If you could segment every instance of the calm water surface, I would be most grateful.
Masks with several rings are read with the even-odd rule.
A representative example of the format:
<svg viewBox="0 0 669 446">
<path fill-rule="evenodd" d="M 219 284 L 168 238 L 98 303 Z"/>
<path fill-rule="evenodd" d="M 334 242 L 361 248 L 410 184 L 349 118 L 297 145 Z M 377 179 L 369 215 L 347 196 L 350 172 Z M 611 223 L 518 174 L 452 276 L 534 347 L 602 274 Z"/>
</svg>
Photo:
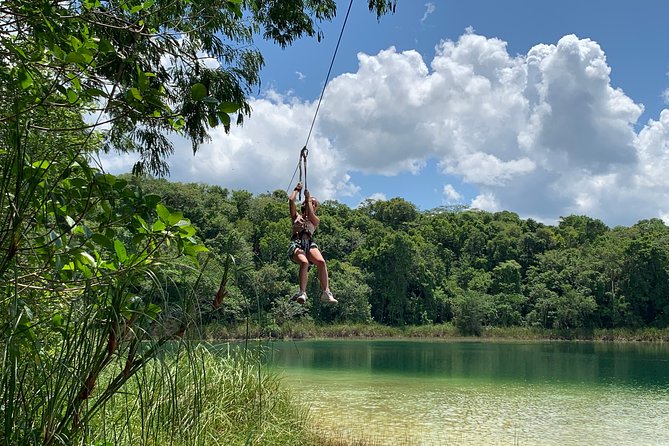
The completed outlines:
<svg viewBox="0 0 669 446">
<path fill-rule="evenodd" d="M 669 445 L 669 345 L 551 342 L 526 343 L 332 340 L 320 341 L 271 342 L 268 352 L 269 363 L 281 372 L 285 380 L 309 406 L 318 426 L 336 435 L 372 439 L 378 444 L 438 445 L 447 444 L 478 445 Z"/>
</svg>

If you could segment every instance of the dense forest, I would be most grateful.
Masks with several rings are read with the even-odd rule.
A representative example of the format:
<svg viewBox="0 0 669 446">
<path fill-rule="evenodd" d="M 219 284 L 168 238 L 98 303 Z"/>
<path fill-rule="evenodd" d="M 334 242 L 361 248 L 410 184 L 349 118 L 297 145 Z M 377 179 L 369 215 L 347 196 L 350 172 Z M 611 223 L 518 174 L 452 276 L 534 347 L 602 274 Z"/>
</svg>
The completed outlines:
<svg viewBox="0 0 669 446">
<path fill-rule="evenodd" d="M 319 208 L 321 223 L 315 237 L 328 262 L 332 288 L 340 304 L 330 307 L 311 298 L 303 308 L 289 300 L 297 285 L 297 269 L 286 256 L 290 225 L 287 193 L 281 190 L 255 196 L 244 190 L 230 190 L 217 186 L 175 183 L 162 179 L 129 176 L 125 179 L 142 188 L 145 192 L 158 195 L 167 206 L 184 212 L 209 250 L 203 271 L 187 270 L 171 277 L 173 294 L 196 283 L 200 303 L 207 308 L 218 291 L 226 265 L 234 264 L 234 274 L 226 278 L 225 296 L 218 311 L 207 313 L 205 322 L 239 323 L 252 318 L 269 327 L 308 317 L 319 323 L 339 322 L 376 323 L 394 326 L 436 324 L 452 321 L 462 334 L 478 334 L 483 326 L 528 326 L 565 329 L 576 328 L 617 328 L 666 327 L 669 323 L 669 230 L 661 219 L 643 220 L 632 226 L 609 228 L 600 220 L 578 215 L 563 216 L 555 227 L 505 211 L 494 213 L 460 207 L 444 207 L 422 212 L 402 198 L 365 202 L 355 210 L 335 201 L 325 201 Z M 308 295 L 319 296 L 315 271 L 310 272 Z"/>
</svg>

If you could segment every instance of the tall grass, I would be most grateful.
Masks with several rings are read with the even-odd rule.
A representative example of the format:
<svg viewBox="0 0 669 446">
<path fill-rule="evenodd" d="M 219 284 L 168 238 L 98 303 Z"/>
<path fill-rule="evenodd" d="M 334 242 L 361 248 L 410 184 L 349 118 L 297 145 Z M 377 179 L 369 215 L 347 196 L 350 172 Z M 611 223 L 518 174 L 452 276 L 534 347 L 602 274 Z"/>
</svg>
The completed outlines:
<svg viewBox="0 0 669 446">
<path fill-rule="evenodd" d="M 179 350 L 161 359 L 164 364 L 169 362 L 169 367 L 154 365 L 148 366 L 127 383 L 122 392 L 115 395 L 92 421 L 90 439 L 104 439 L 105 443 L 93 444 L 138 445 L 295 445 L 310 444 L 313 440 L 307 429 L 308 421 L 307 410 L 295 402 L 292 395 L 281 383 L 279 375 L 263 368 L 259 359 L 259 352 L 246 349 L 222 351 L 201 345 L 191 351 Z"/>
</svg>

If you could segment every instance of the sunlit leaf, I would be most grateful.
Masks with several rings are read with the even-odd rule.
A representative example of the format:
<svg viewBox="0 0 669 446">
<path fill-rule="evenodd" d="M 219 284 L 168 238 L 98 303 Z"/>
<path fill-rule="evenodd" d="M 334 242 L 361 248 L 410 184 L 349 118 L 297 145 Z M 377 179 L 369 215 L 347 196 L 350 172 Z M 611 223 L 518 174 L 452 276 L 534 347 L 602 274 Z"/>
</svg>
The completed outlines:
<svg viewBox="0 0 669 446">
<path fill-rule="evenodd" d="M 180 229 L 179 230 L 179 234 L 183 237 L 190 237 L 196 234 L 196 230 L 193 226 L 189 225 L 178 228 Z"/>
<path fill-rule="evenodd" d="M 156 205 L 156 209 L 159 219 L 164 222 L 167 223 L 169 222 L 170 214 L 169 210 L 163 205 L 163 204 L 159 203 Z"/>
<path fill-rule="evenodd" d="M 167 220 L 167 224 L 170 226 L 178 225 L 176 224 L 180 223 L 183 219 L 183 213 L 179 211 L 175 211 L 177 212 L 171 212 Z M 190 222 L 186 222 L 187 225 Z"/>
<path fill-rule="evenodd" d="M 91 256 L 88 252 L 82 251 L 79 254 L 80 261 L 87 264 L 92 266 L 96 266 L 96 262 L 92 255 Z"/>
<path fill-rule="evenodd" d="M 79 98 L 78 94 L 73 90 L 68 88 L 66 96 L 67 95 L 68 102 L 71 104 L 75 103 Z"/>
<path fill-rule="evenodd" d="M 138 88 L 132 87 L 129 91 L 134 98 L 141 101 L 143 98 Z"/>
<path fill-rule="evenodd" d="M 33 85 L 33 79 L 29 72 L 25 70 L 22 69 L 18 71 L 18 78 L 19 84 L 22 89 L 27 89 Z"/>
<path fill-rule="evenodd" d="M 117 258 L 118 259 L 120 263 L 125 263 L 128 258 L 127 252 L 125 247 L 124 245 L 120 240 L 116 239 L 115 241 L 114 239 L 114 248 Z"/>
<path fill-rule="evenodd" d="M 202 252 L 206 252 L 210 251 L 204 246 L 199 244 L 195 245 L 190 244 L 185 246 L 184 247 L 183 252 L 185 255 L 192 256 L 194 257 L 197 253 Z"/>
<path fill-rule="evenodd" d="M 64 319 L 62 315 L 63 314 L 57 313 L 53 315 L 51 321 L 53 326 L 56 327 L 62 327 L 64 323 Z"/>
<path fill-rule="evenodd" d="M 39 160 L 41 161 L 36 161 L 31 164 L 33 166 L 32 167 L 40 169 L 48 169 L 48 168 L 51 164 L 49 161 L 45 160 Z"/>
</svg>

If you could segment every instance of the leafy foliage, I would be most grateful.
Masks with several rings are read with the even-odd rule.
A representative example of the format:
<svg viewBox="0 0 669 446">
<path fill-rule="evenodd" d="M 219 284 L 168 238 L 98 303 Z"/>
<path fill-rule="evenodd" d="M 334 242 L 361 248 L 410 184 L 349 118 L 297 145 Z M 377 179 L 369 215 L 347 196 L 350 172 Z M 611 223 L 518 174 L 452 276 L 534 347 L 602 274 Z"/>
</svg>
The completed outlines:
<svg viewBox="0 0 669 446">
<path fill-rule="evenodd" d="M 463 209 L 440 209 L 420 212 L 399 197 L 383 202 L 368 202 L 355 210 L 334 201 L 325 202 L 318 211 L 322 222 L 315 238 L 328 260 L 332 288 L 340 303 L 336 308 L 325 307 L 310 299 L 306 312 L 297 310 L 288 300 L 297 282 L 297 269 L 285 256 L 289 226 L 286 194 L 282 191 L 254 196 L 244 191 L 234 191 L 214 202 L 211 186 L 172 184 L 167 188 L 171 197 L 181 190 L 198 190 L 201 198 L 188 200 L 189 216 L 202 216 L 203 232 L 209 232 L 207 220 L 225 219 L 224 227 L 244 227 L 243 246 L 252 247 L 252 257 L 245 257 L 252 266 L 248 273 L 250 279 L 238 289 L 246 296 L 258 296 L 262 312 L 268 312 L 279 326 L 292 320 L 310 317 L 317 322 L 341 322 L 356 323 L 368 321 L 397 326 L 452 322 L 465 334 L 477 334 L 486 326 L 533 326 L 564 329 L 666 326 L 669 309 L 666 298 L 669 228 L 660 220 L 642 221 L 630 228 L 608 228 L 598 221 L 584 216 L 568 216 L 556 226 L 547 226 L 530 219 L 524 221 L 511 212 L 492 213 Z M 310 272 L 309 296 L 320 294 L 315 273 Z M 140 180 L 147 191 L 162 181 L 145 178 Z M 252 309 L 250 317 L 256 318 L 257 310 Z M 205 240 L 205 244 L 216 252 L 212 244 Z"/>
<path fill-rule="evenodd" d="M 129 0 L 36 1 L 8 0 L 0 4 L 0 338 L 2 377 L 0 384 L 0 436 L 5 444 L 105 444 L 105 438 L 91 438 L 90 422 L 108 402 L 149 368 L 170 377 L 170 363 L 158 360 L 183 337 L 196 336 L 201 321 L 239 319 L 251 311 L 249 296 L 277 292 L 246 272 L 261 247 L 275 261 L 277 241 L 253 230 L 265 208 L 247 208 L 246 194 L 234 192 L 229 203 L 227 191 L 212 187 L 207 206 L 224 203 L 231 216 L 193 215 L 192 221 L 168 201 L 146 192 L 131 179 L 116 177 L 93 167 L 92 155 L 101 150 L 137 153 L 134 173 L 167 173 L 166 158 L 174 149 L 168 135 L 175 133 L 191 140 L 194 153 L 208 137 L 208 130 L 219 125 L 227 131 L 251 113 L 247 98 L 259 83 L 263 57 L 252 43 L 259 33 L 283 46 L 305 35 L 314 35 L 319 22 L 333 18 L 336 4 L 330 0 L 264 2 L 249 0 Z M 378 16 L 394 8 L 393 1 L 373 0 L 368 5 Z M 150 444 L 149 425 L 141 424 L 138 438 Z M 198 237 L 197 225 L 208 228 L 204 235 L 213 249 L 206 248 Z M 268 300 L 255 311 L 267 311 L 272 303 Z M 173 200 L 183 206 L 185 195 Z"/>
</svg>

